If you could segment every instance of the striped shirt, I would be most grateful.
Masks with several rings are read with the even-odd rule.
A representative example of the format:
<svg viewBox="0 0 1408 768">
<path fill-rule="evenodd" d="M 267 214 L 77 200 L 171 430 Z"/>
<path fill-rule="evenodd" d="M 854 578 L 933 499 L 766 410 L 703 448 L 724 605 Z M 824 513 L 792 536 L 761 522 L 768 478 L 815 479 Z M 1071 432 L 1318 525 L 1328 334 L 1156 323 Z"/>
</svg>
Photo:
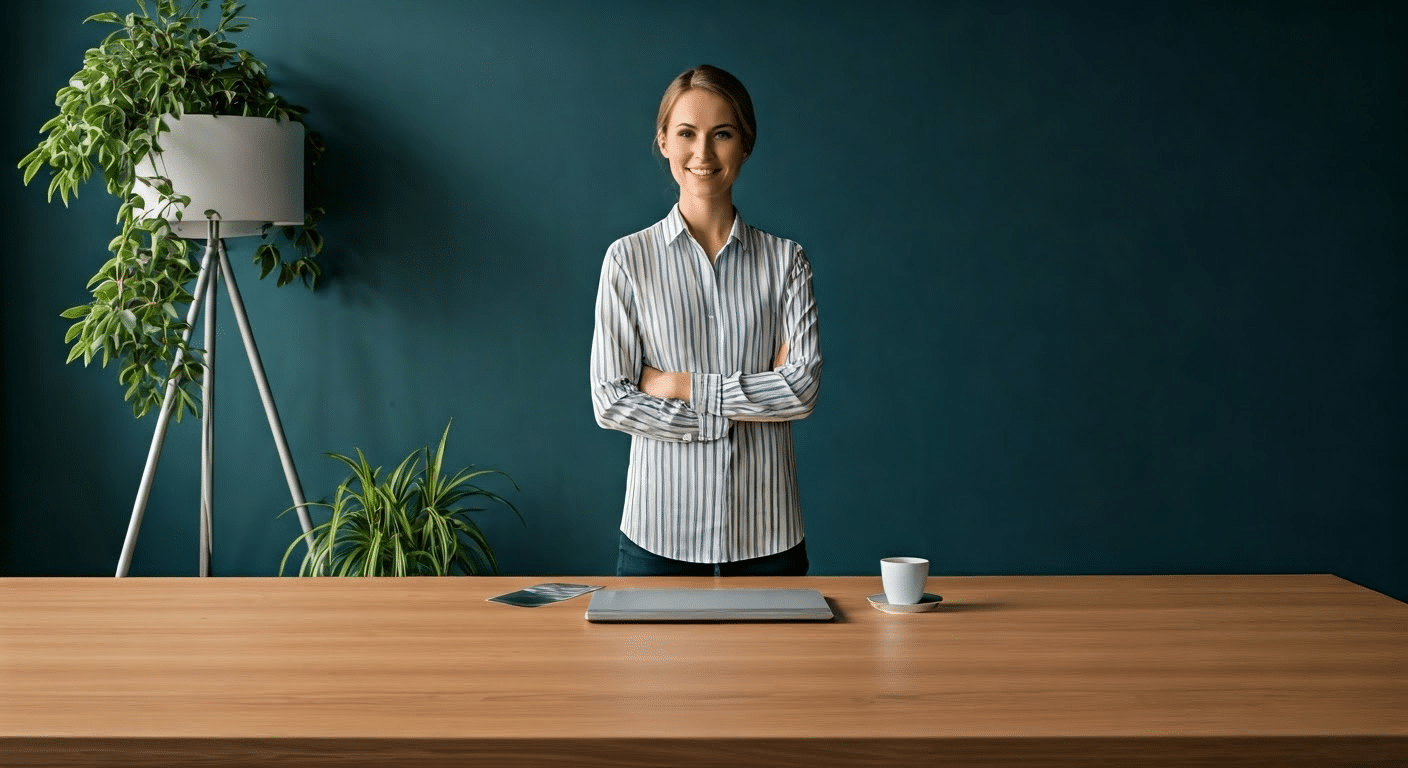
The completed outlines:
<svg viewBox="0 0 1408 768">
<path fill-rule="evenodd" d="M 817 400 L 822 363 L 810 265 L 800 245 L 749 226 L 737 214 L 727 242 L 713 263 L 691 235 L 676 205 L 665 219 L 647 229 L 617 240 L 606 250 L 596 303 L 590 372 L 594 413 L 599 426 L 631 434 L 630 460 L 621 531 L 645 550 L 671 559 L 703 563 L 731 562 L 779 553 L 802 542 L 803 529 L 790 421 L 809 416 Z M 665 399 L 645 394 L 637 386 L 643 364 L 665 371 L 691 372 L 691 400 Z M 774 358 L 785 340 L 790 350 L 784 365 L 774 369 Z"/>
</svg>

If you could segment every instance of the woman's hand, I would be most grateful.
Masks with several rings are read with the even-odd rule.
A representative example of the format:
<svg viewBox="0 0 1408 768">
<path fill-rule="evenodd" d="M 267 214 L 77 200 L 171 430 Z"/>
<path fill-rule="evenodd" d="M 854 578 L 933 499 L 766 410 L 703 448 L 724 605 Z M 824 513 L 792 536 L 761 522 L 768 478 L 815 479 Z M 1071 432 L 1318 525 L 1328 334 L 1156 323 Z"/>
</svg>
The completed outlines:
<svg viewBox="0 0 1408 768">
<path fill-rule="evenodd" d="M 773 362 L 773 367 L 774 369 L 782 367 L 786 364 L 789 349 L 787 341 L 784 341 Z"/>
</svg>

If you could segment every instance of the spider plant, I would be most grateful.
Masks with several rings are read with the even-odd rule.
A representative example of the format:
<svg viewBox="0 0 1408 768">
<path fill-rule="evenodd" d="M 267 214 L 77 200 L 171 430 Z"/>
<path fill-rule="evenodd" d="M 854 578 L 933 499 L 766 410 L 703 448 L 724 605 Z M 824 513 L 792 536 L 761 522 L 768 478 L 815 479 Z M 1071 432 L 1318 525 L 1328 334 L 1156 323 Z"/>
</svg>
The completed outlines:
<svg viewBox="0 0 1408 768">
<path fill-rule="evenodd" d="M 381 466 L 372 467 L 359 447 L 354 449 L 357 458 L 331 452 L 326 455 L 349 466 L 351 473 L 336 489 L 332 503 L 314 502 L 308 505 L 329 508 L 331 518 L 299 536 L 287 548 L 278 572 L 283 575 L 292 552 L 311 537 L 312 543 L 299 565 L 299 575 L 324 576 L 426 576 L 498 574 L 498 564 L 485 534 L 471 518 L 469 513 L 487 511 L 485 506 L 466 506 L 472 503 L 494 502 L 508 507 L 522 521 L 522 515 L 511 502 L 470 482 L 476 478 L 491 474 L 508 475 L 496 469 L 462 468 L 448 476 L 443 470 L 443 460 L 452 418 L 434 451 L 427 446 L 411 453 L 393 470 L 383 476 Z"/>
</svg>

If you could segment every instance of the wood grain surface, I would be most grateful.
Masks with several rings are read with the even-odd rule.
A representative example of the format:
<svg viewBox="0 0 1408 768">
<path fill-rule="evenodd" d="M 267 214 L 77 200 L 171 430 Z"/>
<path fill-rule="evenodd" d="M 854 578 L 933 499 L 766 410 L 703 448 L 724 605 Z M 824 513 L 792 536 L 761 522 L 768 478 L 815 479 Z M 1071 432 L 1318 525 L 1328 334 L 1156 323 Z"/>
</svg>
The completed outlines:
<svg viewBox="0 0 1408 768">
<path fill-rule="evenodd" d="M 865 596 L 882 591 L 878 577 L 732 578 L 501 577 L 485 578 L 0 578 L 0 765 L 570 765 L 793 766 L 932 764 L 941 760 L 966 765 L 1408 765 L 1408 605 L 1329 574 L 1244 576 L 931 577 L 926 589 L 945 598 L 937 612 L 895 615 L 872 609 Z M 589 596 L 531 609 L 486 602 L 490 596 L 546 581 L 645 587 L 815 587 L 827 597 L 838 619 L 827 623 L 592 624 L 583 619 Z"/>
</svg>

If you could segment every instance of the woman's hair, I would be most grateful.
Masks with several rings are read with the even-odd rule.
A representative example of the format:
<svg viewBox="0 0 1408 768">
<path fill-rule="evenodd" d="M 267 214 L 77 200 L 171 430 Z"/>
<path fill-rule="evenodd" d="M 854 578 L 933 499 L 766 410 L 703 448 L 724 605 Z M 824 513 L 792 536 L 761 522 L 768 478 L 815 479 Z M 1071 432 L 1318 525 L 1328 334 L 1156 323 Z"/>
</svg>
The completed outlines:
<svg viewBox="0 0 1408 768">
<path fill-rule="evenodd" d="M 696 88 L 707 90 L 721 97 L 730 104 L 739 122 L 744 153 L 751 153 L 756 139 L 756 122 L 751 98 L 742 83 L 733 74 L 714 66 L 703 64 L 687 70 L 675 77 L 663 94 L 658 114 L 656 140 L 651 143 L 658 154 L 658 137 L 664 133 L 671 112 L 679 97 L 687 91 Z"/>
</svg>

